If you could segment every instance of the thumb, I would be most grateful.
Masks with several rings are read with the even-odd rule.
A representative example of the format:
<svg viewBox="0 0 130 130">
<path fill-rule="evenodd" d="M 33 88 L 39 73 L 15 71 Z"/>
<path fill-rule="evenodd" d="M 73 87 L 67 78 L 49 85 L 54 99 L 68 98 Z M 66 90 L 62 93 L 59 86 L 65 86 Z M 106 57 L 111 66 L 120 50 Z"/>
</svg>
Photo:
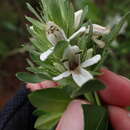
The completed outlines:
<svg viewBox="0 0 130 130">
<path fill-rule="evenodd" d="M 86 102 L 84 101 L 79 100 L 75 100 L 73 101 L 69 104 L 69 105 L 67 109 L 63 115 L 63 116 L 60 121 L 56 129 L 57 130 L 84 130 L 84 124 L 83 115 L 83 111 L 81 105 L 82 104 L 86 104 Z"/>
</svg>

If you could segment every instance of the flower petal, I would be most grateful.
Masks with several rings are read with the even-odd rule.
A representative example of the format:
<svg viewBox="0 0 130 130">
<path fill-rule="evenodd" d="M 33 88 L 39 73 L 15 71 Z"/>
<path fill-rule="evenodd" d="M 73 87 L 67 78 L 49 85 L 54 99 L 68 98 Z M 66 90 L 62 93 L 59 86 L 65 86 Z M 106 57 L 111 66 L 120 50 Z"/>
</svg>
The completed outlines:
<svg viewBox="0 0 130 130">
<path fill-rule="evenodd" d="M 97 54 L 99 55 L 96 55 L 93 57 L 87 60 L 80 65 L 85 68 L 86 67 L 90 66 L 97 63 L 101 58 L 101 55 Z"/>
<path fill-rule="evenodd" d="M 73 79 L 77 84 L 79 87 L 80 87 L 88 81 L 92 79 L 93 79 L 93 77 L 89 72 L 84 69 L 80 67 L 78 68 L 79 70 L 72 71 L 72 75 Z"/>
<path fill-rule="evenodd" d="M 95 35 L 99 35 L 97 36 L 108 34 L 110 32 L 110 28 L 101 26 L 97 24 L 92 24 L 93 28 L 93 34 Z M 86 28 L 86 33 L 89 33 L 90 26 L 88 26 L 87 30 Z"/>
<path fill-rule="evenodd" d="M 62 28 L 61 29 L 58 25 L 51 21 L 49 21 L 46 25 L 46 33 L 47 39 L 53 44 L 51 45 L 56 45 L 59 41 L 66 40 L 67 40 L 65 33 Z"/>
<path fill-rule="evenodd" d="M 68 40 L 68 42 L 72 40 L 79 35 L 85 32 L 86 32 L 86 27 L 84 26 L 82 27 L 76 32 L 71 36 L 70 37 Z"/>
<path fill-rule="evenodd" d="M 40 55 L 40 59 L 41 61 L 45 61 L 48 57 L 49 55 L 53 53 L 54 47 L 53 47 L 49 49 L 45 52 L 44 52 Z"/>
<path fill-rule="evenodd" d="M 76 13 L 75 11 L 74 18 L 74 23 L 75 29 L 77 29 L 80 23 L 83 12 L 82 8 L 80 11 L 79 9 Z"/>
<path fill-rule="evenodd" d="M 93 24 L 93 33 L 98 35 L 102 35 L 107 34 L 110 32 L 110 29 L 106 27 L 101 26 L 97 24 Z"/>
<path fill-rule="evenodd" d="M 105 42 L 102 40 L 97 39 L 97 37 L 94 37 L 92 38 L 94 42 L 98 45 L 99 48 L 104 48 L 105 46 Z"/>
<path fill-rule="evenodd" d="M 60 80 L 67 77 L 71 75 L 70 71 L 67 71 L 55 77 L 53 77 L 53 80 L 56 81 Z"/>
</svg>

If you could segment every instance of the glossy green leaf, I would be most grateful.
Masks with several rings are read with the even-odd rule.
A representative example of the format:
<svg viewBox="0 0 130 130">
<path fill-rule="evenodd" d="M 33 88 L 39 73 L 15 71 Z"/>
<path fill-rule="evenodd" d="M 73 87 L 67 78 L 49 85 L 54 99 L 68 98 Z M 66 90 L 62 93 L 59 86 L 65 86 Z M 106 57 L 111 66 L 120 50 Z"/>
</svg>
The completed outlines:
<svg viewBox="0 0 130 130">
<path fill-rule="evenodd" d="M 84 130 L 107 130 L 108 121 L 108 117 L 106 109 L 104 107 L 100 106 L 85 104 L 86 105 L 82 105 L 84 113 L 84 122 L 85 126 Z"/>
<path fill-rule="evenodd" d="M 103 89 L 106 87 L 98 80 L 91 80 L 89 81 L 80 88 L 79 88 L 75 91 L 73 92 L 71 96 L 74 97 L 76 97 L 82 95 L 86 93 L 98 91 Z"/>
<path fill-rule="evenodd" d="M 16 74 L 16 76 L 18 79 L 27 83 L 38 83 L 43 81 L 47 79 L 46 75 L 44 78 L 43 76 L 41 77 L 37 75 L 32 74 L 25 72 L 20 72 Z"/>
<path fill-rule="evenodd" d="M 30 94 L 29 97 L 30 100 L 32 104 L 36 107 L 40 109 L 42 109 L 46 112 L 63 112 L 66 108 L 68 104 L 71 100 L 71 99 L 67 93 L 61 89 L 57 88 L 49 88 L 49 89 L 37 91 Z"/>
</svg>

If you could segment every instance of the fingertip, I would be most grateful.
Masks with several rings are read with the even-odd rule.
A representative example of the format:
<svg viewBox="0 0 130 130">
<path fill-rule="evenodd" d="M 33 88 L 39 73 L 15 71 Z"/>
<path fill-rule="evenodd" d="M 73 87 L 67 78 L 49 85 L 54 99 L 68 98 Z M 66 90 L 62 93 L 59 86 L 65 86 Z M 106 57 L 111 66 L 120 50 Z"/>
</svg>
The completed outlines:
<svg viewBox="0 0 130 130">
<path fill-rule="evenodd" d="M 87 104 L 87 102 L 80 100 L 75 100 L 71 102 L 68 106 L 62 117 L 59 122 L 57 127 L 56 130 L 84 130 L 84 125 L 83 112 L 81 104 Z"/>
<path fill-rule="evenodd" d="M 102 74 L 98 78 L 106 87 L 105 89 L 100 91 L 99 93 L 103 101 L 108 104 L 112 105 L 116 105 L 125 107 L 126 106 L 130 106 L 130 80 L 122 76 L 116 74 L 112 72 L 105 68 L 102 68 L 101 70 Z"/>
<path fill-rule="evenodd" d="M 130 113 L 126 110 L 122 108 L 114 106 L 110 106 L 108 107 L 109 115 L 113 128 L 115 129 L 113 130 L 130 130 Z"/>
<path fill-rule="evenodd" d="M 45 80 L 45 81 L 38 83 L 35 84 L 29 83 L 26 85 L 26 88 L 30 90 L 31 91 L 35 91 L 48 88 L 52 88 L 60 85 L 56 82 L 49 80 Z"/>
<path fill-rule="evenodd" d="M 40 89 L 41 88 L 39 83 L 34 84 L 32 83 L 28 83 L 26 86 L 26 88 L 30 90 L 31 91 L 35 91 Z"/>
<path fill-rule="evenodd" d="M 40 83 L 41 88 L 45 88 L 43 89 L 47 88 L 51 88 L 55 87 L 59 85 L 58 83 L 50 80 L 46 80 Z"/>
</svg>

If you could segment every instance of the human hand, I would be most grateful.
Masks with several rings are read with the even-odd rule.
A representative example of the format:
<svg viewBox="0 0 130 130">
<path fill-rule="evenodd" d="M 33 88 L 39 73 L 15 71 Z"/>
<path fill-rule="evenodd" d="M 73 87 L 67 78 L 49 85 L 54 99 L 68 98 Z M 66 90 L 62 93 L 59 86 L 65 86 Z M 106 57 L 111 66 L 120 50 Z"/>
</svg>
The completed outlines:
<svg viewBox="0 0 130 130">
<path fill-rule="evenodd" d="M 106 69 L 101 69 L 102 75 L 98 77 L 99 80 L 103 82 L 106 86 L 106 89 L 103 90 L 99 92 L 101 98 L 108 106 L 109 116 L 114 129 L 117 130 L 130 130 L 130 113 L 126 110 L 123 108 L 130 105 L 130 80 L 129 80 L 126 78 L 116 74 Z M 71 129 L 78 130 L 83 130 L 84 128 L 83 117 L 83 113 L 81 105 L 82 104 L 89 103 L 84 101 L 79 100 L 75 100 L 71 102 L 68 107 L 61 119 L 56 129 L 57 130 L 73 130 Z M 29 84 L 26 86 L 32 90 L 34 90 L 44 88 L 56 87 L 58 84 L 51 81 L 44 81 L 43 83 L 37 84 Z"/>
</svg>

